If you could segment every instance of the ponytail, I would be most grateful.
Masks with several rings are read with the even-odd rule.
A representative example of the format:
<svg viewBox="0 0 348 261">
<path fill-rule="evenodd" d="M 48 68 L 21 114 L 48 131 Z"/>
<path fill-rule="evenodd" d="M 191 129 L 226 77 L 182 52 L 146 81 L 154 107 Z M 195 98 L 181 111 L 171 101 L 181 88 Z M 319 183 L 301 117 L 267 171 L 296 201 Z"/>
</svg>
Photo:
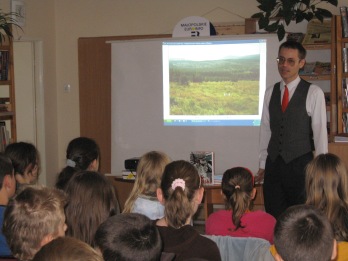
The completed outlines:
<svg viewBox="0 0 348 261">
<path fill-rule="evenodd" d="M 195 211 L 193 201 L 196 192 L 200 186 L 200 178 L 196 169 L 193 165 L 186 161 L 181 160 L 179 161 L 175 161 L 167 165 L 164 171 L 161 183 L 161 187 L 165 201 L 165 217 L 168 225 L 177 228 L 184 226 L 189 218 L 193 215 Z"/>
<path fill-rule="evenodd" d="M 252 204 L 253 179 L 253 175 L 248 169 L 240 167 L 229 169 L 224 173 L 222 181 L 222 191 L 226 198 L 225 204 L 227 209 L 232 209 L 232 221 L 235 226 L 235 230 L 239 229 L 244 227 L 241 222 L 241 218 L 247 210 L 251 208 Z"/>
</svg>

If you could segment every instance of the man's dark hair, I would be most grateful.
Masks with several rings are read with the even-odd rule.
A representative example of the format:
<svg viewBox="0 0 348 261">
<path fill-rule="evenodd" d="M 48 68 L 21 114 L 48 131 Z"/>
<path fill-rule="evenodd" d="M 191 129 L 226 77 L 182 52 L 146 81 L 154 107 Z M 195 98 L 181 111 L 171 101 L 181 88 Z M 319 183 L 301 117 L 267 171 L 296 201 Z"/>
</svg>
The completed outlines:
<svg viewBox="0 0 348 261">
<path fill-rule="evenodd" d="M 301 43 L 294 41 L 285 41 L 287 42 L 283 42 L 280 46 L 278 52 L 279 53 L 282 48 L 293 49 L 298 50 L 299 56 L 299 57 L 301 60 L 306 58 L 306 50 Z"/>
<path fill-rule="evenodd" d="M 108 218 L 105 222 L 101 224 L 96 233 L 95 240 L 103 255 L 105 261 L 121 260 L 126 261 L 156 261 L 160 259 L 162 244 L 160 236 L 155 223 L 145 216 L 141 214 L 133 213 L 125 213 Z"/>
</svg>

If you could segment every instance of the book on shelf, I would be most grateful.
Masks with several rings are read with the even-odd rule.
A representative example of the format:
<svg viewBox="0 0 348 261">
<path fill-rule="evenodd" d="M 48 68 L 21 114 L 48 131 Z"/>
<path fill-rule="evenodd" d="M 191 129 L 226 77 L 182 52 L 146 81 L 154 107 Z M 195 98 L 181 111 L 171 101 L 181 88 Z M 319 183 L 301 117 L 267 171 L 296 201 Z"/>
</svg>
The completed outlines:
<svg viewBox="0 0 348 261">
<path fill-rule="evenodd" d="M 343 78 L 342 81 L 342 102 L 343 108 L 348 108 L 348 90 L 347 85 L 348 83 L 346 78 Z"/>
<path fill-rule="evenodd" d="M 324 92 L 325 104 L 326 106 L 330 106 L 331 97 L 331 93 L 329 92 Z"/>
<path fill-rule="evenodd" d="M 9 51 L 2 50 L 1 52 L 0 50 L 0 80 L 4 81 L 8 80 L 8 75 L 9 57 Z"/>
<path fill-rule="evenodd" d="M 214 164 L 214 152 L 210 151 L 192 151 L 190 154 L 190 163 L 194 165 L 197 170 L 201 178 L 202 184 L 214 184 L 214 171 L 215 173 Z"/>
<path fill-rule="evenodd" d="M 302 43 L 303 40 L 305 35 L 304 33 L 296 32 L 289 32 L 287 35 L 287 41 L 295 41 L 301 43 Z"/>
<path fill-rule="evenodd" d="M 128 170 L 122 170 L 122 178 L 125 179 L 134 180 L 136 177 L 136 171 Z"/>
<path fill-rule="evenodd" d="M 348 10 L 346 6 L 342 6 L 341 5 L 340 10 L 342 25 L 342 37 L 348 37 Z"/>
<path fill-rule="evenodd" d="M 6 127 L 6 122 L 4 121 L 0 121 L 0 151 L 4 151 L 7 145 L 10 143 L 9 132 Z"/>
<path fill-rule="evenodd" d="M 342 113 L 342 119 L 343 133 L 347 133 L 348 131 L 348 113 Z"/>
<path fill-rule="evenodd" d="M 331 20 L 327 19 L 322 22 L 320 20 L 314 19 L 310 21 L 309 20 L 307 27 L 307 31 L 303 39 L 302 44 L 306 45 L 307 44 L 327 44 L 331 43 Z"/>
<path fill-rule="evenodd" d="M 340 133 L 336 135 L 334 137 L 334 142 L 348 142 L 348 133 Z"/>
<path fill-rule="evenodd" d="M 302 69 L 299 72 L 300 75 L 316 75 L 314 76 L 323 75 L 327 75 L 331 74 L 331 63 L 329 62 L 323 62 L 318 61 L 314 62 L 306 62 L 306 63 Z"/>
<path fill-rule="evenodd" d="M 344 73 L 348 72 L 348 50 L 345 46 L 343 49 L 342 47 L 342 60 L 343 72 L 346 72 Z"/>
</svg>

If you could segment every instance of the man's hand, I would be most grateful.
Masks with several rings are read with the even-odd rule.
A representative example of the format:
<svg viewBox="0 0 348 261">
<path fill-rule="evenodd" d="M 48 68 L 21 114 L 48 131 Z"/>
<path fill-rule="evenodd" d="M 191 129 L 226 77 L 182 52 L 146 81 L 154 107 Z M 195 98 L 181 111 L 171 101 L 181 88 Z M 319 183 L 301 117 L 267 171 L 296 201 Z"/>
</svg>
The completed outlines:
<svg viewBox="0 0 348 261">
<path fill-rule="evenodd" d="M 258 183 L 263 183 L 264 178 L 265 170 L 260 168 L 255 176 L 255 184 Z"/>
</svg>

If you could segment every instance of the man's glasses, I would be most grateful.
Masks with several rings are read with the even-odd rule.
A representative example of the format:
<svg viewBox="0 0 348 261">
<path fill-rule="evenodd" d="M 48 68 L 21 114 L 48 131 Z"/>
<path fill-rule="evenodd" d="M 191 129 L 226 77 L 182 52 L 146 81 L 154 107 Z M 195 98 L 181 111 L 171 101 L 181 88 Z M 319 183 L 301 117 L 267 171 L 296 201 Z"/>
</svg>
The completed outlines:
<svg viewBox="0 0 348 261">
<path fill-rule="evenodd" d="M 297 61 L 291 58 L 285 59 L 287 58 L 281 57 L 279 57 L 276 59 L 278 64 L 282 65 L 285 64 L 286 61 L 290 66 L 294 66 L 296 62 Z M 299 61 L 303 59 L 298 59 L 300 60 L 296 60 Z"/>
</svg>

